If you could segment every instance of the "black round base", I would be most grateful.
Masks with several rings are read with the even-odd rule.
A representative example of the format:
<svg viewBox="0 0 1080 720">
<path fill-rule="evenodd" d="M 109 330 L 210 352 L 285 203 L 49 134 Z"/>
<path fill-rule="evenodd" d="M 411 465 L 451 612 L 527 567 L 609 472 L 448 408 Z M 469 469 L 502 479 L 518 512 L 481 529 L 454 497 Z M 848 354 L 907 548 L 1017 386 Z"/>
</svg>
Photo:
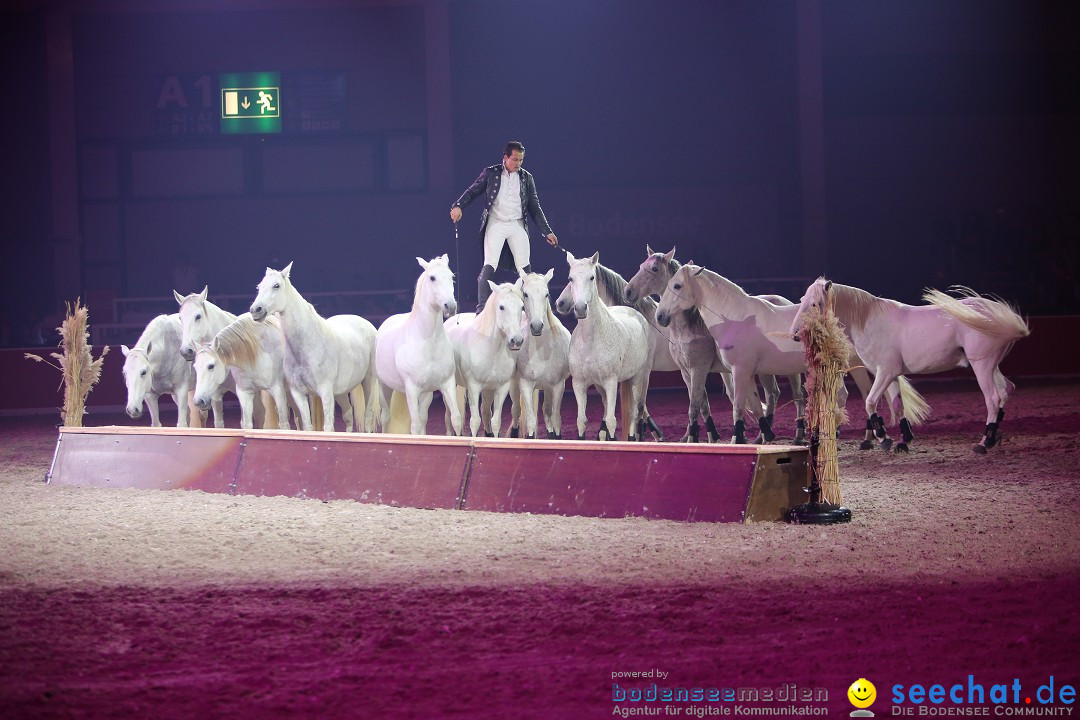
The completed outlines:
<svg viewBox="0 0 1080 720">
<path fill-rule="evenodd" d="M 791 508 L 787 514 L 787 521 L 796 524 L 835 524 L 852 521 L 852 512 L 846 507 L 824 502 L 811 502 Z"/>
</svg>

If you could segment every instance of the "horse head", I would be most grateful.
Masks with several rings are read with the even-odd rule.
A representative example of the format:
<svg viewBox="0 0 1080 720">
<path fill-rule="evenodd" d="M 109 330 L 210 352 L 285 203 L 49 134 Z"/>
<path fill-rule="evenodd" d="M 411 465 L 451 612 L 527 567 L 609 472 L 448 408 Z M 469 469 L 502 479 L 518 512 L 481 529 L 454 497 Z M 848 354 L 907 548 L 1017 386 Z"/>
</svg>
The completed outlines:
<svg viewBox="0 0 1080 720">
<path fill-rule="evenodd" d="M 210 339 L 211 329 L 206 313 L 206 303 L 208 291 L 208 286 L 204 286 L 202 293 L 193 293 L 186 296 L 182 296 L 174 290 L 174 296 L 179 305 L 179 314 L 182 331 L 180 354 L 189 362 L 195 360 L 195 342 L 205 342 Z"/>
<path fill-rule="evenodd" d="M 509 349 L 515 351 L 520 349 L 524 341 L 521 325 L 521 319 L 524 308 L 524 302 L 521 292 L 514 284 L 508 283 L 497 285 L 488 279 L 492 292 L 485 306 L 485 312 L 491 312 L 495 313 L 494 322 L 495 326 L 506 336 Z"/>
<path fill-rule="evenodd" d="M 284 310 L 288 300 L 288 290 L 291 286 L 290 277 L 292 261 L 285 268 L 280 271 L 267 267 L 264 277 L 257 287 L 257 296 L 251 306 L 250 311 L 252 318 L 257 321 L 262 321 L 270 314 Z"/>
<path fill-rule="evenodd" d="M 795 342 L 801 342 L 800 333 L 804 318 L 804 314 L 813 308 L 820 312 L 824 310 L 832 282 L 827 280 L 823 277 L 819 277 L 807 289 L 800 301 L 799 307 L 795 315 L 789 332 Z"/>
<path fill-rule="evenodd" d="M 663 327 L 667 327 L 675 313 L 688 310 L 697 306 L 695 277 L 705 269 L 689 263 L 679 268 L 670 278 L 662 294 L 656 310 L 655 316 L 657 323 Z"/>
<path fill-rule="evenodd" d="M 134 419 L 141 417 L 143 410 L 143 401 L 153 382 L 153 369 L 149 360 L 149 355 L 152 348 L 152 342 L 144 349 L 137 347 L 129 349 L 126 345 L 121 345 L 121 350 L 125 360 L 122 370 L 127 390 L 127 402 L 125 410 L 128 416 Z"/>
<path fill-rule="evenodd" d="M 519 270 L 520 277 L 518 285 L 523 297 L 524 310 L 528 321 L 530 332 L 533 336 L 540 336 L 543 332 L 549 306 L 549 283 L 553 275 L 553 269 L 549 269 L 547 273 L 543 275 L 535 273 L 525 273 Z"/>
<path fill-rule="evenodd" d="M 196 383 L 193 398 L 193 404 L 201 410 L 210 409 L 213 394 L 227 378 L 229 374 L 228 366 L 213 349 L 212 343 L 200 343 L 195 344 L 194 368 L 196 377 Z"/>
<path fill-rule="evenodd" d="M 631 304 L 636 303 L 641 297 L 656 294 L 662 293 L 670 276 L 669 269 L 670 261 L 674 258 L 675 248 L 667 253 L 654 252 L 647 244 L 647 257 L 639 267 L 638 271 L 628 282 L 624 291 L 625 300 Z"/>
<path fill-rule="evenodd" d="M 418 277 L 414 299 L 414 307 L 419 303 L 437 310 L 445 319 L 457 313 L 457 304 L 454 294 L 454 273 L 450 270 L 448 255 L 444 254 L 429 261 L 416 257 L 418 263 L 425 271 Z"/>
<path fill-rule="evenodd" d="M 569 251 L 566 255 L 569 266 L 569 282 L 568 287 L 571 293 L 573 309 L 578 320 L 585 319 L 588 315 L 588 306 L 597 297 L 596 274 L 596 267 L 600 253 L 596 252 L 591 258 L 576 259 Z"/>
</svg>

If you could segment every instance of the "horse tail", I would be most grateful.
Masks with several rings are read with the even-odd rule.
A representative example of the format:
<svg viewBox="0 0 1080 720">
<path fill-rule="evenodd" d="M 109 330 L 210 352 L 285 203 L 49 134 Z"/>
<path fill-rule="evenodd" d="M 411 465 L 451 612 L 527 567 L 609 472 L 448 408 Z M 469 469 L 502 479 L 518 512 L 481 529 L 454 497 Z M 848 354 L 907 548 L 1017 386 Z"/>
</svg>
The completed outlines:
<svg viewBox="0 0 1080 720">
<path fill-rule="evenodd" d="M 923 299 L 947 313 L 958 321 L 976 331 L 1005 342 L 1013 342 L 1030 334 L 1030 328 L 1018 312 L 1005 302 L 984 297 L 969 288 L 955 285 L 954 289 L 961 297 L 954 297 L 938 290 L 928 289 L 924 292 Z"/>
<path fill-rule="evenodd" d="M 928 417 L 931 409 L 924 397 L 913 387 L 906 377 L 901 375 L 897 379 L 900 390 L 900 396 L 904 410 L 904 415 L 912 425 L 920 424 Z"/>
</svg>

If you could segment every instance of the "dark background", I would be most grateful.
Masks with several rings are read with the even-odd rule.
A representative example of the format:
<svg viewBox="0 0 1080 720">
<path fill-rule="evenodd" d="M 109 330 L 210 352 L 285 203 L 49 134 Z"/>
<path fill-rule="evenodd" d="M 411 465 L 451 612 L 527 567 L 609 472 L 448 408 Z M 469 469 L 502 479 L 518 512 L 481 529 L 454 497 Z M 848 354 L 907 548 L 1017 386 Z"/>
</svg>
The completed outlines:
<svg viewBox="0 0 1080 720">
<path fill-rule="evenodd" d="M 918 303 L 923 287 L 962 284 L 1015 301 L 1024 314 L 1076 313 L 1080 307 L 1078 283 L 1080 66 L 1075 35 L 1080 15 L 1077 3 L 988 0 L 758 0 L 703 2 L 660 0 L 425 0 L 390 2 L 29 1 L 4 4 L 0 25 L 6 101 L 0 115 L 3 262 L 0 289 L 4 345 L 48 343 L 65 301 L 80 296 L 90 303 L 92 324 L 142 320 L 118 315 L 114 298 L 157 297 L 168 310 L 172 291 L 251 295 L 266 266 L 294 261 L 293 280 L 302 293 L 410 289 L 419 270 L 413 257 L 449 253 L 465 302 L 475 297 L 480 204 L 467 207 L 456 243 L 448 206 L 512 138 L 524 142 L 544 208 L 563 245 L 579 256 L 599 251 L 604 264 L 630 277 L 650 246 L 706 265 L 755 292 L 780 292 L 794 299 L 819 274 L 900 300 Z M 221 135 L 217 130 L 219 72 L 281 72 L 284 131 L 274 135 Z M 306 126 L 297 108 L 312 81 L 333 90 L 325 124 Z M 553 288 L 565 282 L 564 260 L 534 235 L 534 269 L 557 268 Z M 376 315 L 399 309 L 359 298 L 355 307 L 319 306 L 321 310 Z M 188 104 L 183 117 L 168 87 L 180 87 Z"/>
</svg>

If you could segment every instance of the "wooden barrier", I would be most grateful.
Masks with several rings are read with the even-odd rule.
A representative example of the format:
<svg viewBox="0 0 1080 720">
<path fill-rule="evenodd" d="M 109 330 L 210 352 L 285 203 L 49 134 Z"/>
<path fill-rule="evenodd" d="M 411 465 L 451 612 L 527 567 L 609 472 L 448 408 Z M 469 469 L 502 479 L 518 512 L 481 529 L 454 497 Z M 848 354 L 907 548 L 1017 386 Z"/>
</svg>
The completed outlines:
<svg viewBox="0 0 1080 720">
<path fill-rule="evenodd" d="M 411 507 L 609 517 L 642 517 L 685 521 L 740 522 L 782 519 L 787 509 L 805 500 L 809 453 L 804 447 L 709 445 L 495 439 L 490 438 L 290 432 L 260 430 L 94 427 L 61 429 L 48 482 L 64 485 L 198 490 L 236 494 L 355 500 L 360 502 Z"/>
</svg>

